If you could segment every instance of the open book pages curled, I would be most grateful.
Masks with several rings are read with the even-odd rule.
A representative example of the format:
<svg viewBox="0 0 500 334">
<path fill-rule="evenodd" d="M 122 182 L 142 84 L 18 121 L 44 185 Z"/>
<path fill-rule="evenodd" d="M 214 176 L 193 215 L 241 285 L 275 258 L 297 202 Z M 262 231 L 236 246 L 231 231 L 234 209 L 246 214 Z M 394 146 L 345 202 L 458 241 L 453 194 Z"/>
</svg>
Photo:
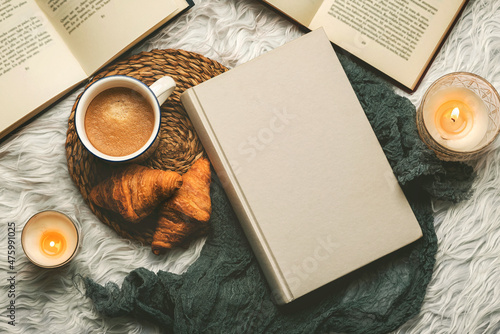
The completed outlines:
<svg viewBox="0 0 500 334">
<path fill-rule="evenodd" d="M 33 1 L 9 0 L 3 1 L 0 13 L 0 101 L 2 108 L 0 112 L 0 138 L 1 138 L 52 103 L 156 29 L 192 4 L 191 0 L 149 0 L 146 7 L 141 1 L 127 0 L 37 0 Z"/>
<path fill-rule="evenodd" d="M 263 0 L 269 4 L 305 27 L 313 30 L 319 27 L 323 27 L 331 41 L 411 90 L 415 89 L 467 0 L 390 0 L 386 1 L 372 0 Z"/>
</svg>

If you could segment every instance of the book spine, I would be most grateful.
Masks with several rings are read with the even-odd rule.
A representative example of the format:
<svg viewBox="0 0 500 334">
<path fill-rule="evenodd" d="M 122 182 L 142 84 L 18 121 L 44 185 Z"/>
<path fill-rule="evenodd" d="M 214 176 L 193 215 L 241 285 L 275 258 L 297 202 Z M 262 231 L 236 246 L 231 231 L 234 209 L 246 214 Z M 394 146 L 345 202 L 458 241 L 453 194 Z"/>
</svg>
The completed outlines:
<svg viewBox="0 0 500 334">
<path fill-rule="evenodd" d="M 205 149 L 238 218 L 248 240 L 253 250 L 270 287 L 273 298 L 277 304 L 285 304 L 292 301 L 294 298 L 289 288 L 259 227 L 258 223 L 254 217 L 241 189 L 238 185 L 237 180 L 229 162 L 225 156 L 224 152 L 220 145 L 201 104 L 196 94 L 195 87 L 185 91 L 181 96 L 181 101 Z"/>
</svg>

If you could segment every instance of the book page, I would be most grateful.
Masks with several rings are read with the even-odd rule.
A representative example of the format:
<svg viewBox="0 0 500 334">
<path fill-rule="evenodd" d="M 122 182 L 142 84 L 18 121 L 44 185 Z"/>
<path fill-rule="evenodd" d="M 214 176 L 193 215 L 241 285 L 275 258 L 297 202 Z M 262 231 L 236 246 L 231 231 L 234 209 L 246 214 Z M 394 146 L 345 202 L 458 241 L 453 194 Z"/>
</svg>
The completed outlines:
<svg viewBox="0 0 500 334">
<path fill-rule="evenodd" d="M 47 101 L 84 79 L 86 76 L 82 69 L 37 5 L 31 1 L 13 0 L 0 0 L 0 103 L 2 107 L 0 111 L 0 133 L 8 127 Z"/>
<path fill-rule="evenodd" d="M 150 0 L 146 1 L 128 0 L 35 0 L 45 12 L 57 30 L 80 63 L 88 75 L 90 75 L 130 46 L 147 35 L 181 10 L 188 7 L 186 1 L 176 0 Z"/>
<path fill-rule="evenodd" d="M 299 23 L 306 27 L 310 24 L 313 18 L 314 17 L 323 1 L 324 0 L 264 0 L 269 4 L 290 17 Z"/>
<path fill-rule="evenodd" d="M 321 7 L 311 23 L 310 28 L 314 29 L 323 26 L 332 42 L 336 44 L 410 88 L 415 86 L 426 67 L 465 1 L 461 0 L 389 0 L 385 1 L 373 0 L 326 0 Z"/>
</svg>

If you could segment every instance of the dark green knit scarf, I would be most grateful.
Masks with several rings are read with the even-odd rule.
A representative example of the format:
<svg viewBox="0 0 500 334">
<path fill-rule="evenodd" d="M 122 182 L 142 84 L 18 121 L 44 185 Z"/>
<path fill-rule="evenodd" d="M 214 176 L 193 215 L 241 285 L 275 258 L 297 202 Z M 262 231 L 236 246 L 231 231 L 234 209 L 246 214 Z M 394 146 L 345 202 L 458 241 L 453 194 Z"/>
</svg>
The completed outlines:
<svg viewBox="0 0 500 334">
<path fill-rule="evenodd" d="M 457 202 L 467 197 L 474 177 L 472 168 L 463 164 L 442 162 L 419 140 L 415 124 L 415 107 L 406 99 L 395 94 L 389 85 L 342 54 L 338 54 L 375 132 L 423 230 L 423 238 L 407 247 L 340 279 L 286 307 L 277 307 L 272 301 L 269 289 L 218 179 L 214 173 L 211 189 L 213 212 L 211 220 L 212 230 L 198 260 L 182 276 L 161 271 L 156 274 L 141 267 L 133 271 L 125 278 L 121 288 L 113 283 L 109 283 L 104 287 L 85 277 L 86 296 L 92 299 L 97 310 L 107 317 L 130 316 L 149 320 L 161 326 L 166 332 L 183 333 L 384 333 L 395 329 L 418 313 L 434 266 L 437 244 L 431 208 L 431 198 Z"/>
</svg>

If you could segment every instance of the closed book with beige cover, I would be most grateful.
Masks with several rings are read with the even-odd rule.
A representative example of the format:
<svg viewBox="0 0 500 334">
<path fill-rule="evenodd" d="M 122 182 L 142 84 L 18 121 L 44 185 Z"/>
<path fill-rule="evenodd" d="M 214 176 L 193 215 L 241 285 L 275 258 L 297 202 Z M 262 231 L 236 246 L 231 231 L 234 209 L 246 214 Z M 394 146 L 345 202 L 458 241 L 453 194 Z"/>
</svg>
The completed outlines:
<svg viewBox="0 0 500 334">
<path fill-rule="evenodd" d="M 319 29 L 186 91 L 181 99 L 196 129 L 247 236 L 278 303 L 287 303 L 412 242 L 421 237 L 421 229 L 395 178 L 383 152 L 335 53 L 323 30 Z"/>
</svg>

